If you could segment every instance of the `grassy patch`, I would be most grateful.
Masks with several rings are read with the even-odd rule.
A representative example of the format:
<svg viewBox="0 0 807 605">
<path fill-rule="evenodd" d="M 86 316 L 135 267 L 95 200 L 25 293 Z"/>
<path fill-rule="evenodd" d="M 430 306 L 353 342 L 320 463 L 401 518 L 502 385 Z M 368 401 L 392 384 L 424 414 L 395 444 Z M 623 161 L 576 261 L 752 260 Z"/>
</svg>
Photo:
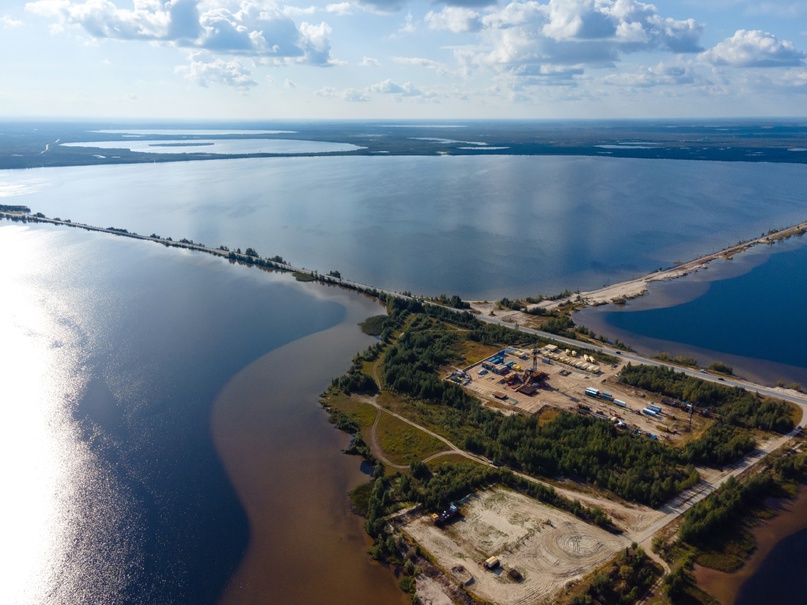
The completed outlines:
<svg viewBox="0 0 807 605">
<path fill-rule="evenodd" d="M 789 411 L 790 418 L 793 420 L 794 426 L 796 426 L 800 424 L 803 416 L 803 412 L 801 407 L 791 403 Z"/>
<path fill-rule="evenodd" d="M 390 461 L 396 464 L 409 464 L 421 460 L 430 455 L 447 449 L 443 443 L 433 437 L 414 427 L 388 414 L 383 414 L 376 428 L 379 443 L 385 454 Z"/>
<path fill-rule="evenodd" d="M 387 318 L 387 315 L 376 315 L 368 318 L 360 324 L 361 330 L 366 334 L 373 336 L 377 336 L 381 334 L 384 327 L 384 323 Z"/>
<path fill-rule="evenodd" d="M 324 402 L 327 406 L 340 411 L 346 415 L 363 429 L 370 427 L 374 423 L 377 412 L 376 408 L 370 404 L 339 392 L 326 398 Z"/>
<path fill-rule="evenodd" d="M 718 600 L 711 595 L 696 586 L 688 586 L 683 595 L 676 600 L 676 603 L 682 605 L 720 605 Z"/>
<path fill-rule="evenodd" d="M 486 466 L 458 454 L 452 453 L 441 456 L 427 463 L 427 466 L 432 470 L 442 466 L 449 466 L 463 464 L 475 464 L 479 466 Z"/>
<path fill-rule="evenodd" d="M 701 566 L 728 573 L 732 573 L 740 568 L 744 563 L 744 559 L 727 553 L 710 551 L 699 554 L 695 560 Z"/>
<path fill-rule="evenodd" d="M 548 424 L 562 413 L 560 409 L 552 407 L 546 406 L 540 410 L 538 418 L 538 425 L 542 427 Z"/>
<path fill-rule="evenodd" d="M 372 491 L 373 484 L 371 481 L 360 485 L 350 491 L 349 496 L 352 510 L 356 513 L 363 516 L 367 515 L 369 499 Z"/>
<path fill-rule="evenodd" d="M 316 281 L 317 278 L 310 274 L 298 272 L 294 272 L 293 274 L 296 280 L 302 282 L 309 282 Z"/>
<path fill-rule="evenodd" d="M 495 347 L 466 339 L 462 344 L 461 350 L 461 354 L 464 361 L 464 365 L 467 366 L 489 357 L 501 350 L 500 347 Z"/>
</svg>

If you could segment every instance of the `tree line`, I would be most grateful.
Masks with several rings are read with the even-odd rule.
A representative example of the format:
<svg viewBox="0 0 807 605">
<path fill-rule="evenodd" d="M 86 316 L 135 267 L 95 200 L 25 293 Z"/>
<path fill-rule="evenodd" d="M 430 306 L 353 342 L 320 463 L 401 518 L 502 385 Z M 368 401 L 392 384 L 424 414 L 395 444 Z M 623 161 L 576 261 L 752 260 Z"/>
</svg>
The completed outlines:
<svg viewBox="0 0 807 605">
<path fill-rule="evenodd" d="M 654 393 L 691 403 L 698 407 L 711 409 L 718 413 L 723 421 L 734 426 L 784 433 L 793 429 L 794 423 L 790 416 L 791 406 L 786 402 L 762 397 L 757 393 L 750 392 L 739 387 L 731 387 L 708 382 L 668 367 L 658 366 L 636 365 L 629 363 L 621 371 L 619 377 L 620 382 Z"/>
<path fill-rule="evenodd" d="M 385 350 L 383 360 L 383 387 L 411 400 L 421 401 L 438 408 L 440 424 L 452 437 L 470 451 L 536 476 L 574 478 L 611 491 L 629 500 L 656 506 L 700 480 L 697 472 L 682 459 L 679 453 L 668 446 L 616 429 L 610 423 L 563 412 L 544 426 L 539 426 L 538 417 L 518 415 L 506 416 L 483 407 L 480 401 L 452 382 L 439 379 L 438 370 L 457 359 L 460 333 L 427 315 L 416 315 L 409 320 L 404 333 Z"/>
<path fill-rule="evenodd" d="M 724 465 L 737 460 L 757 446 L 748 428 L 792 427 L 785 402 L 763 400 L 741 389 L 708 383 L 665 368 L 629 365 L 622 371 L 622 382 L 681 399 L 695 400 L 719 412 L 723 419 L 682 449 L 619 430 L 606 421 L 564 412 L 542 425 L 538 417 L 517 414 L 506 416 L 487 408 L 456 383 L 440 379 L 440 370 L 459 361 L 463 337 L 484 342 L 523 343 L 524 334 L 501 326 L 479 322 L 472 314 L 398 298 L 387 301 L 390 314 L 383 326 L 382 341 L 355 360 L 349 372 L 334 383 L 346 392 L 373 392 L 380 385 L 408 401 L 415 414 L 424 413 L 455 442 L 498 463 L 538 477 L 568 477 L 608 490 L 626 499 L 656 507 L 699 481 L 696 464 Z M 362 370 L 363 362 L 382 354 L 382 385 L 375 384 Z"/>
</svg>

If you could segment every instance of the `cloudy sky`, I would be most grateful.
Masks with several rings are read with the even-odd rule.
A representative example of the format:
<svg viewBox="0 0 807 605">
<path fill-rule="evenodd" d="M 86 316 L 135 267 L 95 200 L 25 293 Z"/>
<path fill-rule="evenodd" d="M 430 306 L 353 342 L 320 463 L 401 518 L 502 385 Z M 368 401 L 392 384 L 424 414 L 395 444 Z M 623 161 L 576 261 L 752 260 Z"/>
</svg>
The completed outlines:
<svg viewBox="0 0 807 605">
<path fill-rule="evenodd" d="M 4 0 L 0 5 L 0 117 L 168 117 L 248 119 L 301 118 L 581 118 L 761 116 L 807 116 L 807 0 L 660 0 L 650 4 L 636 0 L 277 0 Z"/>
</svg>

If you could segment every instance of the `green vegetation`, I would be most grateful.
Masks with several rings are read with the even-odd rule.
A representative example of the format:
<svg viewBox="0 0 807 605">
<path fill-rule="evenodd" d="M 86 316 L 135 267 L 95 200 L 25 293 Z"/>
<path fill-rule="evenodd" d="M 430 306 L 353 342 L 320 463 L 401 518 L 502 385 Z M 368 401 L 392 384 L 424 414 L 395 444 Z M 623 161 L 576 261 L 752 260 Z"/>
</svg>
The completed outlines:
<svg viewBox="0 0 807 605">
<path fill-rule="evenodd" d="M 634 543 L 622 551 L 604 567 L 596 571 L 585 586 L 582 591 L 577 591 L 574 597 L 570 600 L 571 605 L 631 605 L 637 602 L 641 597 L 655 582 L 661 575 L 662 571 L 647 555 L 642 548 Z"/>
<path fill-rule="evenodd" d="M 503 298 L 498 303 L 502 308 L 506 308 L 517 311 L 521 311 L 525 310 L 526 306 L 521 300 L 511 300 L 507 298 Z"/>
<path fill-rule="evenodd" d="M 413 462 L 410 466 L 410 472 L 385 475 L 382 467 L 377 467 L 367 503 L 367 511 L 365 525 L 368 533 L 378 541 L 378 537 L 386 535 L 385 524 L 386 516 L 402 507 L 415 502 L 423 504 L 427 510 L 436 511 L 443 510 L 451 503 L 477 490 L 494 485 L 502 485 L 523 493 L 552 506 L 568 512 L 586 521 L 610 528 L 612 523 L 603 511 L 586 507 L 576 500 L 572 501 L 560 495 L 552 488 L 517 477 L 510 471 L 466 461 L 453 464 L 442 464 L 432 469 L 422 462 Z"/>
<path fill-rule="evenodd" d="M 311 274 L 307 273 L 298 272 L 294 272 L 293 274 L 296 280 L 302 282 L 310 282 L 317 281 L 317 277 Z"/>
<path fill-rule="evenodd" d="M 739 428 L 725 423 L 716 423 L 710 427 L 700 439 L 688 443 L 685 448 L 685 456 L 692 464 L 705 464 L 719 467 L 730 463 L 739 459 L 746 454 L 752 451 L 756 446 L 756 442 L 748 430 Z"/>
<path fill-rule="evenodd" d="M 784 401 L 769 399 L 741 388 L 716 384 L 698 379 L 667 367 L 628 364 L 621 371 L 619 377 L 620 382 L 668 397 L 689 402 L 701 408 L 705 408 L 718 414 L 723 422 L 740 427 L 785 433 L 793 429 L 794 423 L 791 416 L 792 406 Z"/>
<path fill-rule="evenodd" d="M 684 366 L 693 367 L 698 367 L 699 365 L 698 361 L 694 357 L 681 355 L 677 355 L 673 357 L 667 352 L 659 352 L 654 358 L 662 361 L 669 362 Z"/>
<path fill-rule="evenodd" d="M 714 599 L 696 587 L 691 570 L 693 563 L 727 572 L 738 570 L 757 546 L 751 530 L 756 519 L 767 517 L 773 514 L 765 505 L 765 497 L 795 497 L 799 486 L 807 477 L 807 453 L 795 454 L 793 450 L 786 449 L 772 454 L 770 463 L 765 470 L 740 480 L 731 477 L 720 488 L 686 512 L 677 533 L 677 539 L 666 541 L 660 537 L 654 538 L 654 549 L 673 564 L 673 570 L 664 580 L 665 592 L 672 603 L 715 603 Z"/>
<path fill-rule="evenodd" d="M 575 337 L 575 333 L 574 329 L 575 325 L 572 319 L 566 315 L 556 315 L 558 316 L 551 317 L 541 325 L 541 329 L 547 332 L 561 336 L 573 338 Z"/>
<path fill-rule="evenodd" d="M 437 407 L 438 423 L 452 440 L 473 452 L 536 476 L 552 477 L 561 476 L 575 478 L 613 492 L 627 499 L 657 506 L 699 480 L 694 468 L 685 468 L 680 459 L 668 446 L 616 429 L 609 423 L 564 412 L 542 427 L 535 416 L 512 415 L 507 417 L 486 408 L 457 385 L 439 378 L 436 370 L 455 359 L 461 334 L 424 315 L 415 315 L 404 333 L 384 354 L 383 386 L 399 395 Z"/>
<path fill-rule="evenodd" d="M 441 294 L 440 296 L 435 299 L 437 303 L 451 308 L 458 309 L 468 309 L 471 307 L 470 303 L 465 302 L 458 295 L 452 295 L 449 299 L 445 294 Z"/>
<path fill-rule="evenodd" d="M 363 353 L 358 354 L 354 356 L 351 366 L 347 373 L 336 379 L 332 379 L 332 387 L 346 394 L 356 393 L 363 394 L 376 394 L 379 390 L 378 386 L 371 376 L 364 371 L 363 366 L 365 362 L 374 361 L 377 357 L 382 348 L 380 342 L 369 348 Z"/>
<path fill-rule="evenodd" d="M 444 443 L 422 431 L 386 413 L 382 413 L 376 429 L 379 443 L 387 458 L 394 464 L 408 464 L 415 462 L 446 449 Z"/>
<path fill-rule="evenodd" d="M 737 481 L 734 477 L 729 478 L 721 487 L 707 498 L 699 502 L 687 511 L 679 531 L 680 538 L 684 541 L 696 546 L 703 546 L 728 524 L 732 517 L 752 504 L 756 504 L 770 491 L 774 481 L 773 476 L 769 473 L 762 473 L 753 476 L 744 482 Z"/>
<path fill-rule="evenodd" d="M 440 379 L 443 369 L 461 361 L 466 340 L 488 344 L 524 344 L 524 335 L 507 327 L 479 322 L 469 313 L 459 313 L 409 300 L 393 299 L 389 304 L 390 315 L 384 322 L 382 341 L 354 360 L 353 368 L 333 384 L 342 391 L 374 393 L 378 386 L 360 364 L 381 355 L 380 378 L 385 391 L 397 396 L 396 411 L 442 434 L 465 449 L 509 467 L 539 477 L 568 477 L 609 491 L 628 500 L 656 506 L 700 480 L 693 464 L 724 465 L 735 461 L 756 447 L 750 428 L 792 427 L 787 403 L 764 400 L 741 389 L 707 383 L 664 368 L 628 365 L 623 371 L 622 381 L 678 398 L 684 395 L 695 396 L 723 417 L 700 438 L 680 449 L 617 429 L 607 421 L 556 411 L 548 421 L 540 416 L 504 415 L 485 407 L 456 383 Z M 396 461 L 414 460 L 402 448 Z"/>
<path fill-rule="evenodd" d="M 332 393 L 380 392 L 379 403 L 443 435 L 466 450 L 495 461 L 497 466 L 482 465 L 451 457 L 427 465 L 421 461 L 443 444 L 388 415 L 380 420 L 382 448 L 397 463 L 410 462 L 410 473 L 390 473 L 371 456 L 360 432 L 371 421 L 352 411 L 343 424 L 355 436 L 349 451 L 365 455 L 377 465 L 373 484 L 351 494 L 354 509 L 366 511 L 366 529 L 373 538 L 372 556 L 401 566 L 404 559 L 400 538 L 388 533 L 387 515 L 416 502 L 435 512 L 471 492 L 493 485 L 506 486 L 607 528 L 611 523 L 604 512 L 561 497 L 552 488 L 516 475 L 504 466 L 538 477 L 560 477 L 578 480 L 632 501 L 658 506 L 700 480 L 694 464 L 726 465 L 755 448 L 754 430 L 789 430 L 793 425 L 790 405 L 736 388 L 708 382 L 665 368 L 627 365 L 622 371 L 621 382 L 680 400 L 694 401 L 718 420 L 700 437 L 680 449 L 617 429 L 608 422 L 555 409 L 538 415 L 503 415 L 486 407 L 454 382 L 440 379 L 447 369 L 463 362 L 470 351 L 483 353 L 508 345 L 533 348 L 520 331 L 478 321 L 473 315 L 409 299 L 388 299 L 388 316 L 374 320 L 374 331 L 380 332 L 381 341 L 356 358 L 347 374 L 333 382 Z M 750 545 L 744 533 L 733 532 L 733 541 L 726 539 L 728 528 L 772 488 L 764 476 L 738 491 L 734 481 L 729 481 L 714 500 L 706 500 L 694 507 L 683 521 L 680 553 L 693 553 L 714 565 L 730 566 L 744 557 Z M 574 603 L 633 603 L 661 573 L 641 552 L 630 548 L 609 567 L 597 571 L 583 592 L 575 591 Z M 668 595 L 693 594 L 688 564 L 679 566 L 664 586 Z M 777 460 L 777 476 L 800 477 L 807 472 L 807 462 L 799 458 Z M 380 385 L 370 375 L 379 375 Z"/>
<path fill-rule="evenodd" d="M 709 364 L 708 369 L 713 371 L 717 373 L 724 374 L 730 376 L 734 374 L 733 368 L 727 364 L 721 361 L 715 361 Z"/>
<path fill-rule="evenodd" d="M 362 331 L 366 334 L 373 336 L 378 336 L 382 334 L 387 317 L 386 315 L 378 315 L 367 318 L 360 325 Z"/>
<path fill-rule="evenodd" d="M 777 380 L 776 386 L 783 388 L 786 388 L 794 390 L 798 392 L 804 392 L 804 388 L 801 384 L 796 382 L 788 383 L 782 380 Z"/>
</svg>

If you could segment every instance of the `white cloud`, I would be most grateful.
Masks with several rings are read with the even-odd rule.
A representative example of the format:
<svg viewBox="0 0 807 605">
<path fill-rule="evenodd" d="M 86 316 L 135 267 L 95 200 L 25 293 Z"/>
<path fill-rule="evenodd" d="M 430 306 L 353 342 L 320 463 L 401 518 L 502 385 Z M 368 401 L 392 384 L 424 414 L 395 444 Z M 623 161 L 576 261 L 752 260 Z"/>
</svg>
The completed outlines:
<svg viewBox="0 0 807 605">
<path fill-rule="evenodd" d="M 427 58 L 417 57 L 393 57 L 392 60 L 396 63 L 402 65 L 418 67 L 435 70 L 437 74 L 442 76 L 447 75 L 449 71 L 444 64 Z"/>
<path fill-rule="evenodd" d="M 26 4 L 26 10 L 35 14 L 48 17 L 59 18 L 65 22 L 80 25 L 93 37 L 103 38 L 110 37 L 121 39 L 152 39 L 168 38 L 170 31 L 171 19 L 173 9 L 180 17 L 179 22 L 184 24 L 189 6 L 193 11 L 197 0 L 176 0 L 175 7 L 153 0 L 134 0 L 134 9 L 120 9 L 110 0 L 88 0 L 84 3 L 78 3 L 71 0 L 39 0 Z"/>
<path fill-rule="evenodd" d="M 438 96 L 432 91 L 423 91 L 410 82 L 401 84 L 391 79 L 387 79 L 381 82 L 362 88 L 347 88 L 342 90 L 331 87 L 324 87 L 316 91 L 316 95 L 321 97 L 339 99 L 350 102 L 367 102 L 372 101 L 373 95 L 389 96 L 398 101 L 409 99 L 416 101 L 430 101 Z"/>
<path fill-rule="evenodd" d="M 533 79 L 537 82 L 553 82 L 565 81 L 570 82 L 577 76 L 583 75 L 584 71 L 583 67 L 576 67 L 553 65 L 533 65 L 525 64 L 512 69 L 510 73 L 517 76 L 525 76 Z"/>
<path fill-rule="evenodd" d="M 410 34 L 416 32 L 416 25 L 412 15 L 411 10 L 406 16 L 404 23 L 399 27 L 398 32 L 403 33 Z"/>
<path fill-rule="evenodd" d="M 332 30 L 330 26 L 325 22 L 315 25 L 304 22 L 300 26 L 299 30 L 301 38 L 300 45 L 303 49 L 305 53 L 306 62 L 318 65 L 328 65 L 330 54 L 330 37 Z"/>
<path fill-rule="evenodd" d="M 188 79 L 206 88 L 211 84 L 221 84 L 245 91 L 257 85 L 251 76 L 251 72 L 243 66 L 239 60 L 235 59 L 227 61 L 219 59 L 207 62 L 192 57 L 190 65 L 177 67 L 175 72 L 183 74 Z"/>
<path fill-rule="evenodd" d="M 660 15 L 654 5 L 632 0 L 551 0 L 547 3 L 529 0 L 508 3 L 504 6 L 486 9 L 482 12 L 445 6 L 440 12 L 430 12 L 427 17 L 430 27 L 460 33 L 477 31 L 479 43 L 454 50 L 464 72 L 468 73 L 480 67 L 487 67 L 502 73 L 533 79 L 535 83 L 569 81 L 580 76 L 590 67 L 614 67 L 625 55 L 642 51 L 664 51 L 674 53 L 693 53 L 702 50 L 698 43 L 704 27 L 693 19 L 677 20 Z"/>
<path fill-rule="evenodd" d="M 360 90 L 351 88 L 343 91 L 342 96 L 346 101 L 353 102 L 369 102 L 370 98 L 367 94 Z"/>
<path fill-rule="evenodd" d="M 736 67 L 782 67 L 795 66 L 803 64 L 807 55 L 803 52 L 796 49 L 792 42 L 786 41 L 780 41 L 772 34 L 758 30 L 738 30 L 732 37 L 724 40 L 700 55 L 701 59 L 715 65 L 726 65 Z"/>
<path fill-rule="evenodd" d="M 424 19 L 431 29 L 440 30 L 446 30 L 456 33 L 475 31 L 481 29 L 482 25 L 480 19 L 482 15 L 478 12 L 469 8 L 449 6 L 444 8 L 439 12 L 430 11 Z"/>
<path fill-rule="evenodd" d="M 543 34 L 558 41 L 598 40 L 618 45 L 625 51 L 654 48 L 670 50 L 674 52 L 695 52 L 700 50 L 697 42 L 704 28 L 693 19 L 682 20 L 660 17 L 655 6 L 634 0 L 550 0 L 548 21 L 543 28 Z"/>
<path fill-rule="evenodd" d="M 316 14 L 319 10 L 316 6 L 301 7 L 286 5 L 281 8 L 283 14 L 290 17 L 302 16 L 303 15 L 308 16 Z"/>
<path fill-rule="evenodd" d="M 388 94 L 399 95 L 405 97 L 429 97 L 434 96 L 433 93 L 425 93 L 417 88 L 410 82 L 399 84 L 388 78 L 382 82 L 372 85 L 368 89 L 369 91 L 382 94 Z"/>
<path fill-rule="evenodd" d="M 417 66 L 437 69 L 441 65 L 437 62 L 430 59 L 418 57 L 394 57 L 393 61 L 399 64 Z"/>
<path fill-rule="evenodd" d="M 354 88 L 350 88 L 342 90 L 341 91 L 331 87 L 325 87 L 316 91 L 315 94 L 320 97 L 341 99 L 350 102 L 369 102 L 371 99 L 364 90 Z"/>
<path fill-rule="evenodd" d="M 677 86 L 688 85 L 696 83 L 696 78 L 692 66 L 686 65 L 669 65 L 662 62 L 652 66 L 641 66 L 624 72 L 609 74 L 602 78 L 602 82 L 607 85 L 622 87 L 635 87 L 644 88 L 660 86 Z"/>
<path fill-rule="evenodd" d="M 364 67 L 371 67 L 380 66 L 380 62 L 376 59 L 371 57 L 364 56 L 361 61 L 360 65 Z"/>
<path fill-rule="evenodd" d="M 22 26 L 23 22 L 19 20 L 14 19 L 9 16 L 0 16 L 0 26 L 5 29 L 8 28 L 14 28 Z"/>
<path fill-rule="evenodd" d="M 122 9 L 110 0 L 91 0 L 81 3 L 76 0 L 37 0 L 26 5 L 26 11 L 57 20 L 59 25 L 81 26 L 92 38 L 154 41 L 181 47 L 202 49 L 221 54 L 267 58 L 320 65 L 329 65 L 330 42 L 327 38 L 332 33 L 328 24 L 313 25 L 304 22 L 298 27 L 290 17 L 273 3 L 260 0 L 242 0 L 237 7 L 229 8 L 233 3 L 196 0 L 133 0 L 134 9 Z"/>
<path fill-rule="evenodd" d="M 329 13 L 333 13 L 339 15 L 349 15 L 353 14 L 356 8 L 355 5 L 349 2 L 343 2 L 339 3 L 334 3 L 326 5 L 325 11 Z"/>
</svg>

